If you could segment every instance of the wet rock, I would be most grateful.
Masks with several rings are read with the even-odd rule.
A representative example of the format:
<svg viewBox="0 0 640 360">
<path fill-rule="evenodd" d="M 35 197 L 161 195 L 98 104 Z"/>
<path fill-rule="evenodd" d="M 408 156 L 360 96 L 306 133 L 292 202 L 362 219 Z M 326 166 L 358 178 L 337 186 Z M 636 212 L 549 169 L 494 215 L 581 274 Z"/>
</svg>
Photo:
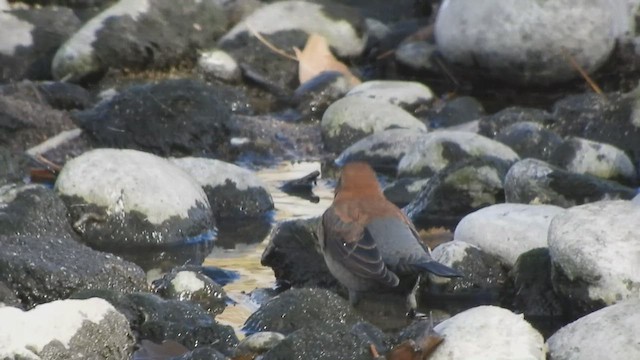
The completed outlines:
<svg viewBox="0 0 640 360">
<path fill-rule="evenodd" d="M 206 78 L 215 79 L 231 82 L 238 82 L 241 78 L 241 72 L 236 60 L 232 58 L 229 54 L 222 50 L 214 49 L 213 50 L 202 52 L 198 60 L 198 68 Z"/>
<path fill-rule="evenodd" d="M 398 176 L 421 176 L 428 177 L 432 176 L 449 165 L 463 160 L 479 158 L 484 156 L 494 158 L 506 162 L 516 162 L 519 158 L 515 152 L 503 144 L 480 135 L 468 132 L 443 130 L 429 133 L 402 157 L 398 166 Z"/>
<path fill-rule="evenodd" d="M 37 145 L 43 140 L 53 136 L 64 130 L 72 129 L 76 127 L 67 113 L 53 109 L 46 104 L 19 99 L 12 96 L 4 96 L 0 95 L 0 143 L 15 151 L 24 151 L 30 147 Z"/>
<path fill-rule="evenodd" d="M 509 166 L 508 162 L 494 158 L 479 158 L 468 159 L 453 163 L 438 172 L 435 176 L 431 177 L 425 186 L 414 200 L 403 209 L 416 225 L 426 228 L 436 226 L 454 227 L 464 216 L 483 207 L 503 202 L 504 197 L 503 182 Z"/>
<path fill-rule="evenodd" d="M 334 162 L 340 166 L 352 161 L 361 161 L 369 163 L 375 170 L 384 173 L 395 176 L 400 159 L 415 146 L 420 141 L 424 139 L 424 132 L 407 129 L 391 129 L 377 132 L 376 132 L 361 139 L 345 149 Z"/>
<path fill-rule="evenodd" d="M 637 339 L 635 335 L 640 331 L 640 314 L 636 311 L 640 305 L 640 299 L 631 299 L 599 310 L 565 326 L 547 340 L 549 351 L 549 358 L 553 360 L 593 360 L 607 358 L 632 359 L 640 357 L 640 349 L 637 345 Z"/>
<path fill-rule="evenodd" d="M 54 53 L 59 46 L 81 26 L 80 21 L 70 9 L 62 7 L 44 7 L 40 8 L 26 8 L 6 9 L 0 13 L 0 28 L 4 29 L 0 54 L 0 83 L 25 79 L 48 79 L 52 77 L 50 66 Z"/>
<path fill-rule="evenodd" d="M 4 236 L 0 237 L 0 245 L 3 250 L 0 254 L 0 281 L 4 282 L 18 297 L 26 307 L 55 300 L 68 298 L 71 293 L 83 289 L 111 289 L 123 292 L 139 291 L 147 288 L 145 274 L 139 267 L 112 255 L 93 250 L 69 238 L 46 236 Z"/>
<path fill-rule="evenodd" d="M 496 135 L 495 140 L 500 142 L 508 146 L 518 153 L 521 158 L 536 158 L 547 162 L 553 153 L 562 143 L 562 138 L 552 131 L 545 129 L 541 123 L 531 122 L 518 122 L 505 127 Z"/>
<path fill-rule="evenodd" d="M 223 156 L 227 152 L 230 138 L 229 123 L 231 114 L 222 89 L 198 81 L 186 79 L 164 80 L 156 84 L 135 85 L 128 88 L 109 99 L 103 100 L 91 109 L 76 113 L 72 116 L 82 129 L 94 137 L 99 147 L 129 148 L 152 152 L 163 156 L 214 155 Z"/>
<path fill-rule="evenodd" d="M 152 285 L 154 292 L 166 299 L 174 299 L 184 301 L 188 301 L 198 304 L 210 314 L 214 316 L 223 312 L 226 306 L 226 294 L 222 286 L 216 283 L 209 277 L 201 273 L 195 271 L 181 270 L 176 270 L 164 275 L 161 279 L 154 281 Z"/>
<path fill-rule="evenodd" d="M 22 307 L 20 301 L 14 292 L 6 285 L 0 281 L 0 308 L 6 306 L 10 306 L 18 308 Z"/>
<path fill-rule="evenodd" d="M 348 92 L 346 96 L 353 96 L 387 102 L 400 107 L 410 112 L 422 107 L 426 106 L 433 100 L 434 96 L 431 90 L 423 84 L 418 82 L 386 80 L 367 81 L 355 87 Z"/>
<path fill-rule="evenodd" d="M 395 52 L 395 57 L 397 62 L 410 68 L 417 71 L 424 70 L 430 70 L 432 71 L 437 69 L 431 61 L 432 58 L 437 49 L 436 45 L 426 41 L 410 41 L 400 45 Z"/>
<path fill-rule="evenodd" d="M 266 331 L 262 332 L 259 332 L 252 334 L 241 340 L 235 352 L 235 356 L 250 356 L 253 354 L 261 354 L 268 351 L 280 343 L 285 337 L 283 334 L 277 332 Z"/>
<path fill-rule="evenodd" d="M 213 159 L 188 157 L 184 158 L 172 159 L 172 162 L 195 178 L 203 188 L 213 209 L 216 218 L 249 218 L 263 216 L 274 207 L 272 198 L 265 184 L 251 171 L 229 163 Z"/>
<path fill-rule="evenodd" d="M 638 255 L 640 251 L 640 245 L 636 240 L 638 231 L 635 220 L 640 214 L 640 207 L 628 201 L 601 201 L 595 203 L 574 207 L 557 216 L 552 220 L 549 231 L 549 249 L 553 267 L 552 279 L 555 290 L 571 304 L 570 309 L 574 315 L 581 315 L 628 298 L 637 298 L 640 293 L 640 275 L 638 271 Z"/>
<path fill-rule="evenodd" d="M 418 195 L 427 184 L 430 179 L 414 178 L 400 178 L 385 186 L 383 190 L 385 197 L 394 204 L 399 207 L 403 207 L 407 205 L 417 197 Z"/>
<path fill-rule="evenodd" d="M 300 178 L 295 179 L 287 181 L 279 187 L 284 193 L 306 199 L 313 203 L 317 203 L 321 200 L 318 196 L 313 193 L 313 187 L 317 184 L 317 180 L 320 175 L 320 171 L 316 170 Z"/>
<path fill-rule="evenodd" d="M 288 220 L 278 224 L 269 239 L 261 259 L 261 264 L 272 268 L 277 281 L 280 286 L 303 287 L 315 287 L 334 288 L 338 287 L 338 283 L 328 270 L 319 246 L 317 238 L 317 230 L 320 225 L 320 218 Z"/>
<path fill-rule="evenodd" d="M 614 1 L 599 0 L 590 2 L 577 11 L 572 1 L 558 0 L 543 3 L 531 1 L 486 1 L 481 5 L 472 1 L 447 1 L 440 8 L 435 25 L 435 33 L 439 51 L 451 62 L 470 69 L 480 70 L 483 75 L 518 84 L 553 84 L 576 78 L 578 74 L 566 58 L 568 52 L 580 66 L 588 72 L 594 72 L 606 61 L 614 46 L 617 38 L 631 29 L 627 12 L 622 10 L 622 1 Z M 485 21 L 489 13 L 493 21 Z"/>
<path fill-rule="evenodd" d="M 483 106 L 477 99 L 469 96 L 460 96 L 447 101 L 442 105 L 428 114 L 429 128 L 431 129 L 452 127 L 480 119 L 485 113 Z"/>
<path fill-rule="evenodd" d="M 243 329 L 250 333 L 261 331 L 274 331 L 287 335 L 305 327 L 321 326 L 325 324 L 337 323 L 345 325 L 352 325 L 362 320 L 348 302 L 334 293 L 324 289 L 313 288 L 289 289 L 275 297 L 263 305 L 246 320 Z"/>
<path fill-rule="evenodd" d="M 228 360 L 229 358 L 217 350 L 208 346 L 202 346 L 204 347 L 199 347 L 190 352 L 187 353 L 179 357 L 173 358 L 171 359 L 180 360 Z"/>
<path fill-rule="evenodd" d="M 12 325 L 0 327 L 0 357 L 8 359 L 82 359 L 89 355 L 93 359 L 130 359 L 134 344 L 133 336 L 126 318 L 107 302 L 101 299 L 90 299 L 86 300 L 62 300 L 40 305 L 26 312 L 12 307 L 0 307 L 0 322 Z"/>
<path fill-rule="evenodd" d="M 552 154 L 549 160 L 550 163 L 572 172 L 580 174 L 587 174 L 606 179 L 622 181 L 623 183 L 633 184 L 637 182 L 637 172 L 635 167 L 627 155 L 621 150 L 611 145 L 574 137 L 565 140 Z"/>
<path fill-rule="evenodd" d="M 34 82 L 26 80 L 0 86 L 0 94 L 16 99 L 38 104 L 47 104 L 53 108 L 59 110 L 83 109 L 90 106 L 93 102 L 92 95 L 85 89 L 78 85 L 70 83 L 52 81 Z"/>
<path fill-rule="evenodd" d="M 496 256 L 507 266 L 513 266 L 519 256 L 523 253 L 533 249 L 548 246 L 547 237 L 549 226 L 553 217 L 564 212 L 562 208 L 550 205 L 531 205 L 506 203 L 494 205 L 481 209 L 466 216 L 462 219 L 456 228 L 454 238 L 478 246 L 486 252 Z"/>
<path fill-rule="evenodd" d="M 508 282 L 508 276 L 507 272 L 497 257 L 489 254 L 475 246 L 461 241 L 455 240 L 438 245 L 432 252 L 433 258 L 441 263 L 454 268 L 462 273 L 464 277 L 452 279 L 438 277 L 429 275 L 428 280 L 422 281 L 422 293 L 421 302 L 430 308 L 443 309 L 454 313 L 468 308 L 469 304 L 498 304 Z"/>
<path fill-rule="evenodd" d="M 30 161 L 26 154 L 21 151 L 15 151 L 10 149 L 3 145 L 0 145 L 0 187 L 9 184 L 22 182 L 29 172 L 28 169 L 28 165 Z"/>
<path fill-rule="evenodd" d="M 455 358 L 464 359 L 470 358 L 513 359 L 518 358 L 544 360 L 546 356 L 546 349 L 543 338 L 528 322 L 524 320 L 522 315 L 517 315 L 505 309 L 493 306 L 479 306 L 458 314 L 434 327 L 434 330 L 445 338 L 444 342 L 439 346 L 429 359 L 438 360 Z"/>
<path fill-rule="evenodd" d="M 121 249 L 139 246 L 161 246 L 171 244 L 206 243 L 213 240 L 214 219 L 206 195 L 195 179 L 168 160 L 150 154 L 132 150 L 97 149 L 88 152 L 66 163 L 57 179 L 55 189 L 68 207 L 70 220 L 74 228 L 85 242 L 99 248 Z"/>
<path fill-rule="evenodd" d="M 214 41 L 225 29 L 227 20 L 221 7 L 210 1 L 186 1 L 179 4 L 169 0 L 163 0 L 151 2 L 136 0 L 121 0 L 94 17 L 86 23 L 58 49 L 52 63 L 52 73 L 55 78 L 73 81 L 79 81 L 97 73 L 105 72 L 108 68 L 137 70 L 165 68 L 178 64 L 186 59 L 195 59 L 198 50 L 213 45 Z"/>
<path fill-rule="evenodd" d="M 549 253 L 549 249 L 545 247 L 531 250 L 520 255 L 509 274 L 513 282 L 513 298 L 508 306 L 516 312 L 524 314 L 525 318 L 546 338 L 566 323 L 564 308 L 564 301 L 554 292 L 551 280 L 551 259 Z"/>
<path fill-rule="evenodd" d="M 348 79 L 341 73 L 334 71 L 325 71 L 300 85 L 294 92 L 292 100 L 300 114 L 300 121 L 310 121 L 315 122 L 321 120 L 322 116 L 326 110 L 331 104 L 345 95 L 352 87 Z"/>
<path fill-rule="evenodd" d="M 408 129 L 415 131 L 426 131 L 426 126 L 408 112 L 397 106 L 382 101 L 352 96 L 347 96 L 333 103 L 325 112 L 322 118 L 321 125 L 323 139 L 326 147 L 329 151 L 340 152 L 357 141 L 373 133 L 395 128 Z"/>
<path fill-rule="evenodd" d="M 231 326 L 222 325 L 215 321 L 212 316 L 196 304 L 175 300 L 164 300 L 157 296 L 149 293 L 124 294 L 106 291 L 84 291 L 74 294 L 75 298 L 86 298 L 99 297 L 108 301 L 122 313 L 126 316 L 129 321 L 131 328 L 137 335 L 139 339 L 147 339 L 156 343 L 161 343 L 165 340 L 173 340 L 192 350 L 197 347 L 209 346 L 226 355 L 230 355 L 237 344 L 238 340 Z"/>
<path fill-rule="evenodd" d="M 605 199 L 631 199 L 635 194 L 635 190 L 624 186 L 612 181 L 601 179 L 588 175 L 571 173 L 537 159 L 525 159 L 518 162 L 511 167 L 504 180 L 504 186 L 506 202 L 529 204 L 548 204 L 567 207 Z"/>
<path fill-rule="evenodd" d="M 0 188 L 0 206 L 3 210 L 0 214 L 0 235 L 23 235 L 36 237 L 49 235 L 53 237 L 66 238 L 71 238 L 73 231 L 67 220 L 67 209 L 61 199 L 49 188 L 35 184 L 29 185 L 8 185 Z"/>
<path fill-rule="evenodd" d="M 494 114 L 482 117 L 479 122 L 479 134 L 486 136 L 490 138 L 495 138 L 502 129 L 510 125 L 521 122 L 529 122 L 545 124 L 552 122 L 552 115 L 549 113 L 541 109 L 512 106 L 513 107 L 508 107 Z"/>
</svg>

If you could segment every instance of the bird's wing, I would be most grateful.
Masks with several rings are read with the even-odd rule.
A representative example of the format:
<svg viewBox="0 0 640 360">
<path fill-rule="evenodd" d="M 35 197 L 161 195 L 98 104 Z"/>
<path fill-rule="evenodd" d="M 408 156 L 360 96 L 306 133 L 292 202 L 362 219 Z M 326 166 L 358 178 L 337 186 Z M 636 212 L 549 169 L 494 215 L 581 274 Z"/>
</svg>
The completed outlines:
<svg viewBox="0 0 640 360">
<path fill-rule="evenodd" d="M 356 276 L 370 280 L 374 280 L 384 285 L 391 287 L 397 286 L 399 282 L 398 276 L 388 269 L 375 242 L 374 238 L 364 226 L 356 221 L 339 215 L 333 207 L 327 210 L 323 216 L 324 248 L 334 260 L 339 262 Z"/>
</svg>

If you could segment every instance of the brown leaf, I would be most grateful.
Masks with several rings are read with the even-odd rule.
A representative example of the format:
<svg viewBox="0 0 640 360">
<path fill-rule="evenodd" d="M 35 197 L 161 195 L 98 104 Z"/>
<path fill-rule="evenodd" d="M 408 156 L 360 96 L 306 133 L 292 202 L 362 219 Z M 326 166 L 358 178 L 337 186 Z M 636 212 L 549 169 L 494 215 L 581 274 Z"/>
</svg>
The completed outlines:
<svg viewBox="0 0 640 360">
<path fill-rule="evenodd" d="M 336 71 L 342 73 L 349 81 L 354 86 L 362 82 L 352 74 L 347 66 L 335 58 L 331 52 L 327 41 L 323 36 L 316 34 L 310 34 L 306 44 L 302 52 L 299 48 L 294 48 L 299 65 L 299 80 L 301 84 L 313 78 L 319 74 L 326 71 Z"/>
<path fill-rule="evenodd" d="M 429 357 L 444 340 L 444 338 L 433 334 L 426 336 L 417 343 L 412 340 L 407 340 L 393 348 L 390 352 L 386 354 L 386 360 L 427 360 Z"/>
</svg>

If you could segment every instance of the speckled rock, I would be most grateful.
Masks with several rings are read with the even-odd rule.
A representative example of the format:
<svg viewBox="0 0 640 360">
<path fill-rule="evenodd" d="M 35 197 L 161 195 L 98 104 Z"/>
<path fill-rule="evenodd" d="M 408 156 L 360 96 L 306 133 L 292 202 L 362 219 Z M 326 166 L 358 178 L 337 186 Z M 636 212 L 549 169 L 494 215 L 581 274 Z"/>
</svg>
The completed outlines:
<svg viewBox="0 0 640 360">
<path fill-rule="evenodd" d="M 447 339 L 434 351 L 429 360 L 460 359 L 521 359 L 542 360 L 546 359 L 546 348 L 542 335 L 532 327 L 528 322 L 524 320 L 522 315 L 517 315 L 505 309 L 493 306 L 479 306 L 463 312 L 435 326 L 434 330 Z"/>
<path fill-rule="evenodd" d="M 623 300 L 640 296 L 640 274 L 638 268 L 640 261 L 640 244 L 635 240 L 638 235 L 636 220 L 640 214 L 640 207 L 628 201 L 602 201 L 574 207 L 557 216 L 552 220 L 549 231 L 549 246 L 553 269 L 552 281 L 557 292 L 570 302 L 574 315 L 582 315 L 604 306 L 613 304 Z"/>
<path fill-rule="evenodd" d="M 485 113 L 484 108 L 480 102 L 475 98 L 470 96 L 459 96 L 448 100 L 439 106 L 435 106 L 427 114 L 428 123 L 430 129 L 449 128 L 453 131 L 452 127 L 461 127 L 468 123 L 479 120 Z"/>
<path fill-rule="evenodd" d="M 425 107 L 433 100 L 434 96 L 431 90 L 423 84 L 418 82 L 385 80 L 374 80 L 367 81 L 355 87 L 348 92 L 346 96 L 354 96 L 372 99 L 374 100 L 385 101 L 411 112 L 420 107 Z"/>
<path fill-rule="evenodd" d="M 198 68 L 206 78 L 217 79 L 232 82 L 238 82 L 241 78 L 241 72 L 236 60 L 223 50 L 215 49 L 202 52 L 198 60 Z"/>
<path fill-rule="evenodd" d="M 283 334 L 277 332 L 267 331 L 259 332 L 252 334 L 241 340 L 235 352 L 236 356 L 255 354 L 261 354 L 271 349 L 280 343 L 285 337 Z"/>
<path fill-rule="evenodd" d="M 296 110 L 301 114 L 297 121 L 316 122 L 321 121 L 322 116 L 328 107 L 333 103 L 346 95 L 353 86 L 345 75 L 336 71 L 324 71 L 301 84 L 295 90 L 291 101 L 296 105 Z"/>
<path fill-rule="evenodd" d="M 505 178 L 504 185 L 506 202 L 529 204 L 548 204 L 567 207 L 605 199 L 632 199 L 636 193 L 634 189 L 619 184 L 619 183 L 598 178 L 593 176 L 573 173 L 551 165 L 543 161 L 529 158 L 519 161 L 510 168 Z"/>
<path fill-rule="evenodd" d="M 547 235 L 550 223 L 553 217 L 564 212 L 563 208 L 550 205 L 531 205 L 506 203 L 494 205 L 481 209 L 466 216 L 462 219 L 456 228 L 454 238 L 478 246 L 488 253 L 497 256 L 508 266 L 513 266 L 518 257 L 523 253 L 531 249 L 548 246 Z"/>
<path fill-rule="evenodd" d="M 223 312 L 226 306 L 226 294 L 223 288 L 207 276 L 199 272 L 187 270 L 176 269 L 176 270 L 164 275 L 161 279 L 155 280 L 152 285 L 154 292 L 167 299 L 173 299 L 192 302 L 198 304 L 209 313 L 214 316 Z"/>
<path fill-rule="evenodd" d="M 562 138 L 554 132 L 544 128 L 541 123 L 531 122 L 518 122 L 505 127 L 496 135 L 495 140 L 500 142 L 512 148 L 522 158 L 536 158 L 547 162 L 553 153 L 562 143 Z"/>
<path fill-rule="evenodd" d="M 636 298 L 615 304 L 587 315 L 563 327 L 547 340 L 550 360 L 595 360 L 607 358 L 614 359 L 634 359 L 640 357 L 640 348 L 637 343 L 636 335 L 640 330 L 640 314 L 637 310 L 640 305 L 640 300 Z"/>
<path fill-rule="evenodd" d="M 170 0 L 120 0 L 94 17 L 86 23 L 58 49 L 52 63 L 52 72 L 55 78 L 78 81 L 96 73 L 105 72 L 108 68 L 127 69 L 142 69 L 165 68 L 190 58 L 195 58 L 198 50 L 212 45 L 217 37 L 222 34 L 227 24 L 227 20 L 222 9 L 212 1 L 185 0 L 179 4 Z"/>
<path fill-rule="evenodd" d="M 55 188 L 67 205 L 73 226 L 85 242 L 99 248 L 114 248 L 121 249 L 134 246 L 153 246 L 202 242 L 209 242 L 213 240 L 214 220 L 206 195 L 198 183 L 191 176 L 169 161 L 154 155 L 133 150 L 95 149 L 67 162 L 57 179 Z"/>
<path fill-rule="evenodd" d="M 405 154 L 398 166 L 398 176 L 422 176 L 429 177 L 451 164 L 466 159 L 478 158 L 483 156 L 492 157 L 508 162 L 514 162 L 519 159 L 518 155 L 512 150 L 503 144 L 480 135 L 468 132 L 443 130 L 444 131 L 434 131 L 427 134 L 422 141 L 416 143 L 414 147 Z"/>
<path fill-rule="evenodd" d="M 25 80 L 0 86 L 0 93 L 6 96 L 10 96 L 14 98 L 38 104 L 46 103 L 54 109 L 61 110 L 84 109 L 92 105 L 94 100 L 92 94 L 86 89 L 76 84 L 57 81 L 48 81 L 34 82 Z"/>
<path fill-rule="evenodd" d="M 98 360 L 106 359 L 125 360 L 130 358 L 134 344 L 134 337 L 126 318 L 110 304 L 102 299 L 95 298 L 84 300 L 62 300 L 40 305 L 26 312 L 12 307 L 0 307 L 0 321 L 6 325 L 0 328 L 0 357 L 8 359 L 84 359 L 89 357 Z"/>
<path fill-rule="evenodd" d="M 383 101 L 353 96 L 349 96 L 334 102 L 325 112 L 322 118 L 321 124 L 323 140 L 327 149 L 334 152 L 341 152 L 352 144 L 370 134 L 394 128 L 407 129 L 415 131 L 426 131 L 426 125 L 401 108 Z"/>
<path fill-rule="evenodd" d="M 483 75 L 518 84 L 549 84 L 561 82 L 578 77 L 578 73 L 565 58 L 565 52 L 570 54 L 580 66 L 588 72 L 596 71 L 607 59 L 615 44 L 617 38 L 631 31 L 630 17 L 623 1 L 596 0 L 585 3 L 577 10 L 571 0 L 560 0 L 546 1 L 496 0 L 486 1 L 480 4 L 472 0 L 445 0 L 439 10 L 435 25 L 435 33 L 439 51 L 452 63 L 479 70 Z M 486 21 L 488 15 L 493 21 Z"/>
<path fill-rule="evenodd" d="M 427 185 L 429 178 L 408 178 L 400 178 L 388 184 L 384 187 L 383 192 L 386 198 L 397 206 L 399 207 L 403 207 L 407 205 L 416 198 L 423 188 Z"/>
<path fill-rule="evenodd" d="M 195 178 L 205 191 L 216 218 L 250 218 L 263 216 L 274 208 L 273 200 L 265 184 L 251 171 L 233 164 L 213 159 L 188 157 L 173 159 L 171 161 Z"/>
<path fill-rule="evenodd" d="M 546 111 L 540 109 L 512 106 L 499 111 L 494 114 L 482 117 L 479 122 L 479 134 L 486 136 L 490 138 L 495 138 L 500 131 L 506 127 L 519 122 L 529 122 L 545 124 L 552 121 L 552 115 Z"/>
</svg>

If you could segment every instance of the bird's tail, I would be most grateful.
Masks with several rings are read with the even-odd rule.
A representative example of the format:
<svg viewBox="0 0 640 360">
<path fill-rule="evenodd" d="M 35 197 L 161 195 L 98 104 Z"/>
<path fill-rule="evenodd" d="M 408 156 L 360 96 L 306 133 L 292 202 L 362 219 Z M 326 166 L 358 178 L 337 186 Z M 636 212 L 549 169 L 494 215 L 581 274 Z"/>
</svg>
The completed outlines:
<svg viewBox="0 0 640 360">
<path fill-rule="evenodd" d="M 458 271 L 447 266 L 432 260 L 433 261 L 427 261 L 418 263 L 412 265 L 422 271 L 426 271 L 441 277 L 453 278 L 454 277 L 462 277 L 463 275 Z"/>
</svg>

